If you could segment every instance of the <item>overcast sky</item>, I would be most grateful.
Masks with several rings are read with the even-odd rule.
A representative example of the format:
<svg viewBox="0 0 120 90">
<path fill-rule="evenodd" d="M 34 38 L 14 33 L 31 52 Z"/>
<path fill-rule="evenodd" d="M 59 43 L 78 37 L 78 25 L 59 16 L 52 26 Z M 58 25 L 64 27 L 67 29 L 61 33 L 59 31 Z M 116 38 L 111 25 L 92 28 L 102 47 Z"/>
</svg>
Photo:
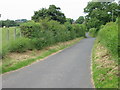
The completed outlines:
<svg viewBox="0 0 120 90">
<path fill-rule="evenodd" d="M 58 7 L 60 7 L 62 11 L 65 15 L 67 18 L 71 18 L 75 20 L 76 19 L 80 16 L 85 15 L 83 11 L 85 7 L 86 7 L 88 2 L 92 0 L 1 0 L 0 5 L 0 14 L 3 14 L 1 15 L 2 17 L 0 19 L 3 20 L 9 19 L 13 20 L 20 19 L 26 19 L 30 20 L 32 18 L 30 17 L 34 15 L 34 11 L 36 11 L 42 8 L 48 8 L 49 6 L 49 5 L 53 4 L 57 6 Z"/>
</svg>

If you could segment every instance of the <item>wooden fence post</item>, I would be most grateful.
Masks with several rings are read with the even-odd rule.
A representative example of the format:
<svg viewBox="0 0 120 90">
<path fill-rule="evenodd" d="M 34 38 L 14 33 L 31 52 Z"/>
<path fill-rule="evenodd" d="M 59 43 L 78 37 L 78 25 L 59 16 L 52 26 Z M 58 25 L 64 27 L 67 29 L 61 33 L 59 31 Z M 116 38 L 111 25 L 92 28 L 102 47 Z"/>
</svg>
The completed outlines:
<svg viewBox="0 0 120 90">
<path fill-rule="evenodd" d="M 9 27 L 7 30 L 7 39 L 9 42 Z"/>
<path fill-rule="evenodd" d="M 20 37 L 22 37 L 21 28 L 20 30 Z"/>
<path fill-rule="evenodd" d="M 16 39 L 16 27 L 14 30 L 14 39 Z"/>
</svg>

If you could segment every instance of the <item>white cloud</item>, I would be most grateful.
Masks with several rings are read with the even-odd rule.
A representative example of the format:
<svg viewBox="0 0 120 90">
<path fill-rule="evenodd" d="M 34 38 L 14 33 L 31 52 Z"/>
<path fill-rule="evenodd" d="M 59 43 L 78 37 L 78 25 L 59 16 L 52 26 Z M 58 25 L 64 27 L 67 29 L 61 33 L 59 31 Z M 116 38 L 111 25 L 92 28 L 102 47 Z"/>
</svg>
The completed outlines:
<svg viewBox="0 0 120 90">
<path fill-rule="evenodd" d="M 68 18 L 70 18 L 77 19 L 79 16 L 84 15 L 83 10 L 86 6 L 88 1 L 92 1 L 90 0 L 2 0 L 0 3 L 1 4 L 0 7 L 0 14 L 2 14 L 1 20 L 10 19 L 14 20 L 17 19 L 23 19 L 23 18 L 27 19 L 31 19 L 31 17 L 34 13 L 34 11 L 36 11 L 42 8 L 46 8 L 44 7 L 48 8 L 50 6 L 48 5 L 54 4 L 59 7 L 60 7 L 62 11 L 66 16 Z"/>
</svg>

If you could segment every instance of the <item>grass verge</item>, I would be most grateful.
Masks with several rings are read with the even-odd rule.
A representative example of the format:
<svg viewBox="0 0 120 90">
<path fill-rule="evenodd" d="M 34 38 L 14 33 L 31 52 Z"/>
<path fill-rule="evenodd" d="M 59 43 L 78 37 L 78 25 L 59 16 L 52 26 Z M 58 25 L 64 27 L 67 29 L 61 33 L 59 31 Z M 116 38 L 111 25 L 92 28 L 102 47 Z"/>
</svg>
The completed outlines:
<svg viewBox="0 0 120 90">
<path fill-rule="evenodd" d="M 0 67 L 2 67 L 2 74 L 8 72 L 19 69 L 28 65 L 32 64 L 32 63 L 37 61 L 38 60 L 44 59 L 46 57 L 58 51 L 62 50 L 75 44 L 81 40 L 82 39 L 84 38 L 82 37 L 80 38 L 79 38 L 65 42 L 57 43 L 56 45 L 49 47 L 48 47 L 43 50 L 41 50 L 40 55 L 38 53 L 38 56 L 33 58 L 27 58 L 24 60 L 13 60 L 13 57 L 12 59 L 9 57 L 8 56 L 5 60 L 1 60 L 3 61 L 2 66 L 1 65 Z"/>
<path fill-rule="evenodd" d="M 116 58 L 113 58 L 113 57 L 109 52 L 107 48 L 105 47 L 100 43 L 96 40 L 95 43 L 92 53 L 92 65 L 93 77 L 95 88 L 118 88 L 118 76 L 119 78 L 118 71 L 118 64 L 117 60 L 113 60 Z"/>
</svg>

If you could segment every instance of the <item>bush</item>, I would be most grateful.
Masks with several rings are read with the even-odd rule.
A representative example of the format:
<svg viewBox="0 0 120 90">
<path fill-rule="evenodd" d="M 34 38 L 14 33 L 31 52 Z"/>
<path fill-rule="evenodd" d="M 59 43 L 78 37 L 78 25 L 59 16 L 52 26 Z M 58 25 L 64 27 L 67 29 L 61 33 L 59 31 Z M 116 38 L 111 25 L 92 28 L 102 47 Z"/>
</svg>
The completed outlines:
<svg viewBox="0 0 120 90">
<path fill-rule="evenodd" d="M 112 56 L 113 55 L 115 57 L 117 57 L 118 53 L 118 24 L 117 24 L 114 22 L 115 23 L 111 22 L 109 23 L 108 23 L 104 26 L 105 27 L 101 29 L 98 34 L 98 39 L 100 43 L 104 45 L 104 46 L 108 48 L 108 49 Z"/>
<path fill-rule="evenodd" d="M 37 48 L 41 48 L 46 46 L 50 46 L 50 45 L 55 43 L 60 42 L 71 40 L 77 37 L 80 37 L 85 36 L 85 28 L 86 30 L 85 26 L 77 24 L 75 24 L 73 25 L 67 22 L 64 24 L 60 24 L 59 22 L 52 20 L 49 21 L 48 19 L 43 19 L 45 20 L 42 20 L 38 23 L 32 22 L 34 21 L 26 23 L 21 25 L 22 33 L 23 33 L 25 37 L 32 38 L 36 38 L 33 41 L 35 45 L 35 41 L 42 45 L 36 45 L 41 47 L 37 47 Z M 43 43 L 40 43 L 38 42 L 40 41 Z M 37 39 L 38 41 L 36 41 Z"/>
<path fill-rule="evenodd" d="M 80 24 L 79 27 L 80 27 L 78 31 L 79 31 L 79 37 L 80 37 L 84 36 L 85 38 L 86 26 L 84 24 Z"/>
<path fill-rule="evenodd" d="M 89 35 L 92 37 L 96 37 L 97 35 L 97 29 L 95 28 L 91 28 L 89 31 Z"/>
<path fill-rule="evenodd" d="M 74 39 L 78 37 L 84 37 L 85 35 L 85 26 L 77 24 L 75 24 L 73 25 L 67 22 L 64 24 L 60 24 L 59 22 L 51 20 L 52 21 L 48 21 L 46 18 L 45 20 L 43 20 L 38 23 L 34 22 L 35 21 L 30 21 L 25 23 L 20 26 L 22 32 L 23 38 L 19 38 L 14 41 L 10 42 L 10 44 L 6 46 L 5 47 L 4 45 L 5 49 L 3 49 L 3 56 L 9 52 L 23 52 L 27 50 L 37 49 L 39 50 L 43 48 L 54 44 L 58 42 L 62 42 Z"/>
<path fill-rule="evenodd" d="M 35 38 L 31 40 L 31 44 L 33 45 L 35 49 L 39 50 L 43 48 L 45 46 L 45 42 L 44 39 L 40 38 L 42 39 Z"/>
<path fill-rule="evenodd" d="M 9 49 L 7 45 L 3 45 L 5 46 L 2 46 L 2 50 L 0 50 L 1 51 L 0 54 L 2 55 L 2 59 L 9 51 Z"/>
<path fill-rule="evenodd" d="M 75 24 L 73 25 L 67 22 L 65 24 L 61 24 L 58 22 L 53 20 L 49 21 L 45 19 L 45 20 L 40 21 L 39 23 L 31 22 L 25 23 L 21 25 L 22 33 L 23 33 L 25 37 L 32 38 L 45 38 L 45 41 L 46 39 L 48 43 L 50 40 L 50 44 L 56 42 L 66 41 L 72 39 L 76 38 L 77 37 L 85 36 L 85 29 L 86 29 L 84 25 Z M 50 39 L 51 38 L 53 39 Z"/>
<path fill-rule="evenodd" d="M 78 24 L 73 24 L 73 27 L 76 34 L 76 37 L 83 37 L 81 36 L 85 37 L 85 31 L 82 25 Z"/>
<path fill-rule="evenodd" d="M 116 19 L 116 24 L 120 24 L 120 17 L 119 17 L 117 18 Z"/>
<path fill-rule="evenodd" d="M 5 55 L 9 53 L 10 52 L 20 52 L 18 53 L 24 52 L 28 50 L 30 50 L 34 49 L 34 47 L 31 43 L 31 40 L 27 38 L 21 37 L 23 38 L 19 38 L 15 40 L 8 43 L 9 44 L 4 44 L 2 47 L 2 51 L 1 49 L 2 52 L 0 52 L 1 53 L 2 53 L 2 57 L 2 58 L 6 56 Z"/>
<path fill-rule="evenodd" d="M 20 25 L 22 35 L 24 35 L 26 37 L 31 38 L 38 37 L 42 35 L 41 28 L 40 24 L 38 23 L 33 22 L 35 21 L 31 21 L 23 24 L 21 24 L 21 27 Z"/>
<path fill-rule="evenodd" d="M 24 37 L 20 38 L 19 38 L 14 41 L 10 42 L 9 47 L 8 48 L 10 52 L 24 52 L 24 51 L 33 49 L 33 47 L 32 47 L 30 39 L 26 38 L 22 38 Z"/>
<path fill-rule="evenodd" d="M 76 38 L 76 35 L 73 25 L 67 22 L 64 24 L 67 30 L 68 35 L 67 33 L 68 37 L 68 40 L 72 40 L 72 39 Z"/>
</svg>

